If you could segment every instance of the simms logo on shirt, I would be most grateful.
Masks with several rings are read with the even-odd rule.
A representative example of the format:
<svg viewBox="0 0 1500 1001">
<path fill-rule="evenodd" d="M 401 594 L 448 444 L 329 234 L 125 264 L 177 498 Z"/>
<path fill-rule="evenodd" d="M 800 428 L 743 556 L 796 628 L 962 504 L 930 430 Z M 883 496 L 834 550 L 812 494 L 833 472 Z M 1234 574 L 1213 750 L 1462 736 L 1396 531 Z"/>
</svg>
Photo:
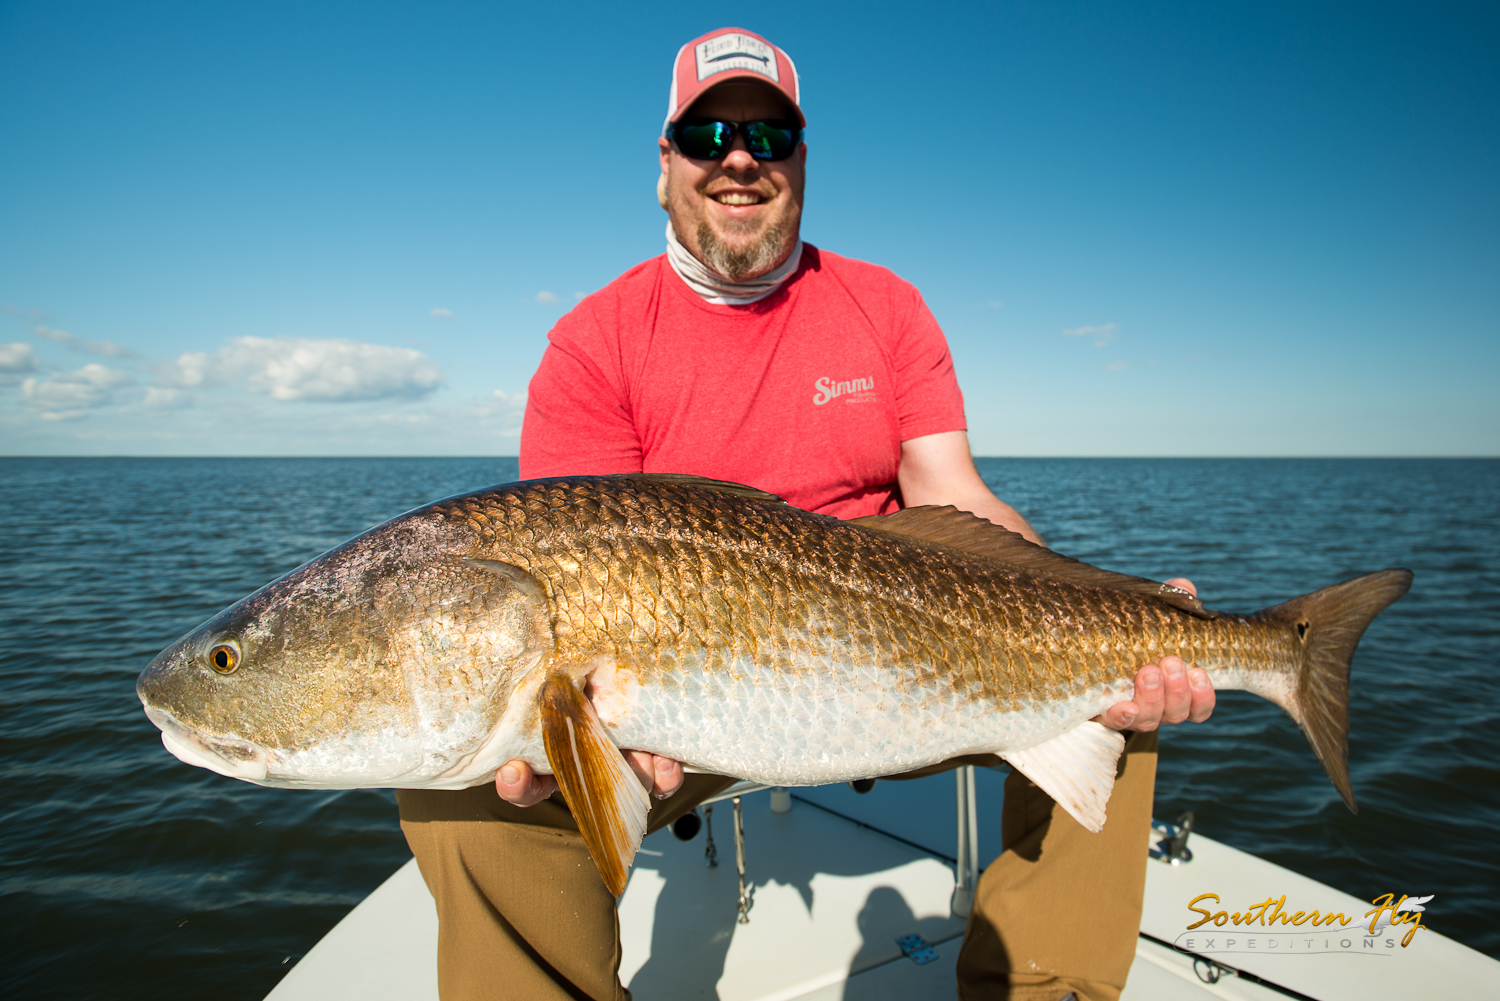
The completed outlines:
<svg viewBox="0 0 1500 1001">
<path fill-rule="evenodd" d="M 779 68 L 774 51 L 768 44 L 744 34 L 733 33 L 718 36 L 696 46 L 695 52 L 698 81 L 728 70 L 752 70 L 779 83 Z"/>
<path fill-rule="evenodd" d="M 814 405 L 823 405 L 838 397 L 853 394 L 847 402 L 852 403 L 874 402 L 873 391 L 876 384 L 872 376 L 842 381 L 836 381 L 828 377 L 819 378 L 815 383 L 816 393 L 812 400 Z"/>
</svg>

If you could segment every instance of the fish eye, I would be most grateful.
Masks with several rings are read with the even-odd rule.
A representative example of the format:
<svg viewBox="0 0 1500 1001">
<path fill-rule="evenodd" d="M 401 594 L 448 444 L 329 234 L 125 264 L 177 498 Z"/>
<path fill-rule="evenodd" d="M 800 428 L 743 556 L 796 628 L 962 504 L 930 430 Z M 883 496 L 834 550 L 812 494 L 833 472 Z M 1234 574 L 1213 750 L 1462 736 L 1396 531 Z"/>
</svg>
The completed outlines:
<svg viewBox="0 0 1500 1001">
<path fill-rule="evenodd" d="M 216 672 L 226 675 L 232 673 L 240 664 L 240 655 L 237 646 L 231 643 L 222 643 L 211 648 L 207 655 L 208 663 Z"/>
</svg>

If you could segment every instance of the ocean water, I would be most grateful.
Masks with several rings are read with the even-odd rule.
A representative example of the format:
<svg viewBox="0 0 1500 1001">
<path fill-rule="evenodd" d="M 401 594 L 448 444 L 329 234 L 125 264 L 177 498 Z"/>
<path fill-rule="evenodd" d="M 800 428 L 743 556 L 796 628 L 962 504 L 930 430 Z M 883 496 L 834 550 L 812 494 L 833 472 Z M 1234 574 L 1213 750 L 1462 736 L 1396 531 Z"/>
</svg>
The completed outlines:
<svg viewBox="0 0 1500 1001">
<path fill-rule="evenodd" d="M 402 511 L 445 495 L 515 478 L 514 459 L 0 459 L 0 869 L 0 985 L 10 997 L 259 998 L 350 908 L 409 857 L 387 791 L 301 792 L 261 789 L 181 764 L 166 754 L 133 694 L 134 677 L 162 647 L 232 601 L 338 542 Z M 1259 698 L 1226 692 L 1213 721 L 1166 731 L 1156 814 L 1195 809 L 1200 831 L 1367 899 L 1381 893 L 1436 894 L 1426 913 L 1431 928 L 1500 957 L 1500 641 L 1500 460 L 980 460 L 985 479 L 1032 520 L 1056 550 L 1139 576 L 1190 576 L 1210 606 L 1246 612 L 1365 571 L 1400 565 L 1417 571 L 1412 593 L 1375 621 L 1355 658 L 1350 761 L 1360 814 L 1345 810 L 1293 724 Z"/>
</svg>

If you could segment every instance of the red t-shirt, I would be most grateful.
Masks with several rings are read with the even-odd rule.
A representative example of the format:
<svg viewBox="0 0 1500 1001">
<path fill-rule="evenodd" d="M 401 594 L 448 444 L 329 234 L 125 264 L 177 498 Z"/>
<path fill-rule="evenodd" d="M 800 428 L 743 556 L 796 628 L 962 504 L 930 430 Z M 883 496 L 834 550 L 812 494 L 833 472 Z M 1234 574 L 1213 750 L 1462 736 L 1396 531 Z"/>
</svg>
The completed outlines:
<svg viewBox="0 0 1500 1001">
<path fill-rule="evenodd" d="M 530 386 L 519 451 L 522 477 L 638 472 L 687 473 L 741 482 L 778 494 L 796 506 L 845 518 L 888 513 L 901 507 L 896 481 L 902 440 L 966 428 L 962 399 L 944 336 L 916 289 L 886 269 L 805 246 L 800 268 L 773 295 L 745 307 L 706 303 L 674 273 L 665 255 L 643 262 L 580 303 L 549 332 L 549 345 Z"/>
</svg>

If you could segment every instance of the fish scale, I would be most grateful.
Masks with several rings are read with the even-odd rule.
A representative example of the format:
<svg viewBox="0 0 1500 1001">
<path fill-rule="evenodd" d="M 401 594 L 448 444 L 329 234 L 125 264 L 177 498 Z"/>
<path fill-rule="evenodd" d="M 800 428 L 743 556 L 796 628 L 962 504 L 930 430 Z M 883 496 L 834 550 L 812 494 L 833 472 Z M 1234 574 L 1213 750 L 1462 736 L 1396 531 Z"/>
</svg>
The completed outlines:
<svg viewBox="0 0 1500 1001">
<path fill-rule="evenodd" d="M 1087 720 L 1129 693 L 1137 668 L 1172 653 L 1208 671 L 1217 688 L 1244 688 L 1274 701 L 1297 720 L 1347 804 L 1355 805 L 1346 767 L 1348 674 L 1356 642 L 1373 617 L 1408 589 L 1409 571 L 1381 570 L 1247 616 L 1212 612 L 1184 590 L 1083 565 L 954 509 L 917 508 L 849 523 L 800 510 L 752 488 L 685 476 L 634 475 L 530 480 L 440 501 L 376 527 L 248 596 L 163 651 L 142 674 L 136 690 L 169 750 L 184 760 L 260 784 L 324 788 L 375 786 L 461 788 L 488 782 L 507 759 L 555 773 L 608 884 L 618 891 L 644 825 L 646 804 L 618 748 L 650 750 L 707 770 L 780 785 L 809 784 L 892 774 L 976 752 L 1000 753 L 1091 829 L 1101 827 L 1120 739 Z"/>
<path fill-rule="evenodd" d="M 647 504 L 605 505 L 590 497 L 570 508 L 573 489 L 553 485 L 545 502 L 490 495 L 477 503 L 506 502 L 500 522 L 511 523 L 515 507 L 551 515 L 551 546 L 588 548 L 590 567 L 607 567 L 575 584 L 570 575 L 535 567 L 564 596 L 559 611 L 560 634 L 609 641 L 646 680 L 660 665 L 650 657 L 630 657 L 643 621 L 685 640 L 694 654 L 673 656 L 669 671 L 738 672 L 748 669 L 735 651 L 752 646 L 735 629 L 736 619 L 747 627 L 756 621 L 754 603 L 769 610 L 767 658 L 752 661 L 756 687 L 773 692 L 813 664 L 859 666 L 831 631 L 812 630 L 791 606 L 790 595 L 807 592 L 834 609 L 855 634 L 932 637 L 920 652 L 889 641 L 875 649 L 883 663 L 910 665 L 926 684 L 959 690 L 965 698 L 1032 714 L 1051 699 L 1088 697 L 1105 699 L 1141 665 L 1172 651 L 1213 672 L 1224 667 L 1211 637 L 1228 623 L 1194 620 L 1191 635 L 1149 600 L 1131 594 L 1103 594 L 1057 582 L 1040 583 L 996 567 L 969 566 L 962 586 L 952 582 L 952 551 L 935 558 L 918 544 L 892 538 L 873 552 L 865 533 L 841 535 L 787 507 L 783 519 L 737 517 L 744 499 L 716 494 L 676 509 Z M 663 623 L 652 605 L 636 598 L 626 576 L 607 569 L 650 563 L 658 579 L 665 577 L 675 614 Z M 872 580 L 885 583 L 879 598 L 888 607 L 905 607 L 920 624 L 887 617 L 878 627 L 859 630 L 864 594 Z M 754 574 L 715 563 L 729 551 L 756 558 Z M 1274 628 L 1235 616 L 1233 625 L 1256 632 L 1264 647 Z M 1001 749 L 994 732 L 970 732 L 963 739 Z M 496 554 L 533 569 L 525 554 L 502 546 Z M 792 650 L 791 637 L 809 639 L 797 657 L 772 652 Z M 611 601 L 626 613 L 612 622 L 600 612 Z M 720 585 L 733 570 L 737 588 Z M 1084 625 L 1063 629 L 1067 619 Z M 1265 659 L 1257 647 L 1250 659 Z"/>
<path fill-rule="evenodd" d="M 678 679 L 685 697 L 712 708 L 726 693 L 708 679 L 720 673 L 770 695 L 783 707 L 827 701 L 809 672 L 844 692 L 851 673 L 880 693 L 907 690 L 895 714 L 920 715 L 932 699 L 983 703 L 978 719 L 956 719 L 939 734 L 922 733 L 922 746 L 953 754 L 1005 750 L 1033 728 L 999 719 L 995 707 L 1028 715 L 1054 729 L 1057 716 L 1043 707 L 1059 699 L 1089 703 L 1077 712 L 1102 709 L 1142 663 L 1159 658 L 1168 648 L 1154 634 L 1170 623 L 1148 600 L 1134 595 L 1103 595 L 1060 582 L 1037 582 L 999 567 L 970 565 L 962 585 L 952 579 L 954 553 L 935 555 L 918 544 L 890 538 L 879 549 L 854 528 L 840 534 L 788 507 L 782 519 L 735 517 L 744 499 L 716 495 L 676 510 L 643 505 L 606 506 L 591 497 L 570 507 L 571 489 L 553 485 L 544 504 L 513 496 L 477 498 L 474 503 L 506 502 L 490 521 L 512 523 L 516 506 L 555 519 L 546 534 L 554 546 L 588 554 L 576 574 L 500 544 L 494 554 L 536 572 L 558 595 L 560 653 L 584 659 L 606 642 L 648 688 L 655 676 L 687 673 L 705 678 L 696 694 Z M 754 768 L 727 751 L 742 747 L 754 759 L 765 755 L 755 742 L 769 730 L 758 716 L 719 719 L 712 739 L 728 742 L 723 748 L 676 741 L 672 751 L 697 765 L 742 774 Z M 631 584 L 628 567 L 650 561 L 680 611 L 664 622 Z M 647 724 L 615 723 L 616 736 L 631 746 L 650 742 L 649 730 L 664 717 L 643 711 Z M 769 644 L 750 644 L 746 630 L 755 622 L 754 603 L 769 609 Z M 1174 651 L 1213 670 L 1208 645 L 1191 636 Z M 712 711 L 695 708 L 678 716 L 679 732 L 701 732 Z M 872 580 L 885 612 L 880 622 L 860 629 Z M 839 715 L 801 712 L 789 719 L 834 733 Z M 677 636 L 677 648 L 666 663 L 646 634 Z M 1095 623 L 1093 630 L 1068 629 L 1064 641 L 1054 639 L 1066 617 Z M 875 638 L 930 636 L 918 651 Z M 732 552 L 754 560 L 755 574 L 720 560 Z M 821 607 L 833 625 L 819 628 L 802 610 Z M 792 725 L 769 729 L 771 743 L 785 746 Z M 842 773 L 796 773 L 803 783 L 839 778 Z M 848 638 L 870 637 L 871 652 L 862 658 Z M 880 746 L 904 763 L 918 750 Z M 1151 639 L 1127 645 L 1116 634 L 1122 630 Z M 795 608 L 789 597 L 800 592 L 816 598 Z M 722 584 L 731 572 L 742 590 Z M 1200 622 L 1198 631 L 1213 630 L 1218 623 Z M 1029 681 L 1018 689 L 1012 680 L 1018 674 Z M 753 646 L 766 656 L 743 656 Z"/>
</svg>

